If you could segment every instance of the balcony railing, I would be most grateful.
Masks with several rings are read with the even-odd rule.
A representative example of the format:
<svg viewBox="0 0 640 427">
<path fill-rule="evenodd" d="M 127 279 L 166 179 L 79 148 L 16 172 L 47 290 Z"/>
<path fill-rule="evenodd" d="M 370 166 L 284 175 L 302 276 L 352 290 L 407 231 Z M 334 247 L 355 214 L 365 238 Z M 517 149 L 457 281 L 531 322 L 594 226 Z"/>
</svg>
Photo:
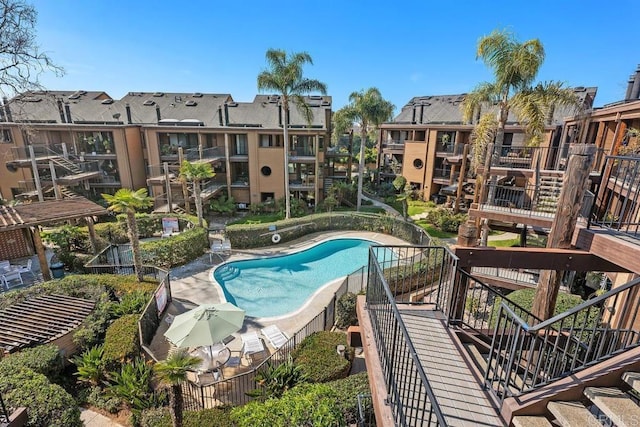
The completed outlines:
<svg viewBox="0 0 640 427">
<path fill-rule="evenodd" d="M 405 141 L 403 140 L 388 140 L 383 142 L 382 143 L 382 147 L 383 149 L 398 150 L 403 150 L 405 145 Z"/>
<path fill-rule="evenodd" d="M 451 272 L 455 265 L 453 256 L 443 247 L 371 247 L 369 255 L 369 269 L 366 299 L 377 350 L 381 357 L 381 363 L 387 391 L 389 395 L 388 400 L 396 425 L 405 425 L 407 419 L 415 419 L 420 421 L 420 425 L 443 426 L 447 425 L 441 410 L 396 304 L 396 295 L 407 295 L 414 286 L 423 287 L 427 282 L 442 290 L 435 293 L 434 301 L 437 306 L 444 307 L 448 305 L 446 289 L 438 285 L 450 277 L 444 272 Z M 412 393 L 406 393 L 406 384 L 411 384 Z"/>
<path fill-rule="evenodd" d="M 225 155 L 223 147 L 217 147 L 201 148 L 197 147 L 195 148 L 191 148 L 184 151 L 184 159 L 191 162 L 199 160 L 207 160 L 211 159 L 224 158 Z"/>
<path fill-rule="evenodd" d="M 505 212 L 534 217 L 553 217 L 556 211 L 560 188 L 553 190 L 534 185 L 528 184 L 523 187 L 500 185 L 494 183 L 490 183 L 486 186 L 487 196 L 486 202 L 479 207 L 480 210 L 484 210 L 498 212 Z"/>
<path fill-rule="evenodd" d="M 640 240 L 640 157 L 607 156 L 603 170 L 601 182 L 590 223 Z"/>
<path fill-rule="evenodd" d="M 543 322 L 533 321 L 524 317 L 502 301 L 497 314 L 492 320 L 494 331 L 485 379 L 486 387 L 493 391 L 500 400 L 532 390 L 579 371 L 640 345 L 640 331 L 636 322 L 640 305 L 640 301 L 636 296 L 640 283 L 640 277 L 601 296 L 588 300 L 564 313 Z"/>
</svg>

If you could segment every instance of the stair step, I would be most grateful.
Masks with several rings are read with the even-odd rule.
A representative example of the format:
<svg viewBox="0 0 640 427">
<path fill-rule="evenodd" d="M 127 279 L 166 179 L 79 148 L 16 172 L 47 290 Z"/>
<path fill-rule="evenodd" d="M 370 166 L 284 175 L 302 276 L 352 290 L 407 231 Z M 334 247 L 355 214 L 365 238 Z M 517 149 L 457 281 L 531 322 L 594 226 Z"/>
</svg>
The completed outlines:
<svg viewBox="0 0 640 427">
<path fill-rule="evenodd" d="M 636 391 L 640 393 L 640 373 L 636 372 L 625 372 L 622 377 L 623 381 L 624 381 Z"/>
<path fill-rule="evenodd" d="M 583 394 L 590 399 L 597 407 L 619 427 L 633 426 L 637 426 L 637 421 L 640 420 L 640 406 L 633 401 L 630 396 L 619 389 L 615 388 L 599 387 L 586 387 Z"/>
<path fill-rule="evenodd" d="M 512 423 L 514 427 L 552 427 L 552 425 L 547 418 L 540 416 L 516 416 L 512 419 Z"/>
<path fill-rule="evenodd" d="M 600 425 L 596 417 L 580 402 L 549 402 L 547 408 L 553 415 L 559 424 L 564 427 L 588 426 L 591 425 L 595 426 Z"/>
</svg>

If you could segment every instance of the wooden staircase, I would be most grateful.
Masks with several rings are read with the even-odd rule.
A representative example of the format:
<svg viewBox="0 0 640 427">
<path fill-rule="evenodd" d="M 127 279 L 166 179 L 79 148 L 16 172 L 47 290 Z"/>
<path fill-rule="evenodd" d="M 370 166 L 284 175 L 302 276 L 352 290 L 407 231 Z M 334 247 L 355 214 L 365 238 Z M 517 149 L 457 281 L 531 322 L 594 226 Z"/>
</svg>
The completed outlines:
<svg viewBox="0 0 640 427">
<path fill-rule="evenodd" d="M 552 401 L 547 404 L 547 413 L 539 416 L 515 416 L 512 421 L 512 425 L 516 427 L 539 427 L 559 425 L 565 427 L 606 426 L 614 425 L 619 427 L 636 426 L 640 425 L 640 406 L 637 401 L 640 394 L 640 372 L 625 372 L 622 377 L 624 384 L 623 388 L 611 387 L 586 387 L 583 392 L 584 400 L 562 401 Z"/>
</svg>

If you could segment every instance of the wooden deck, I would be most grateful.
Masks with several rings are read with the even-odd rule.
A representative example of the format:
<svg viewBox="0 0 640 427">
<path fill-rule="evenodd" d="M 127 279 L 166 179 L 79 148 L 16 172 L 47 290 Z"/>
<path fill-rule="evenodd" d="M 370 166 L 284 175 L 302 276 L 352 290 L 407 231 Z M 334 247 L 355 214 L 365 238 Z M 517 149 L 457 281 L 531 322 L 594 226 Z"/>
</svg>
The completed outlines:
<svg viewBox="0 0 640 427">
<path fill-rule="evenodd" d="M 555 214 L 550 212 L 528 210 L 505 206 L 497 206 L 485 204 L 472 204 L 469 214 L 469 218 L 474 218 L 479 217 L 507 223 L 526 224 L 537 227 L 546 228 L 551 228 Z"/>
<path fill-rule="evenodd" d="M 472 370 L 461 353 L 462 349 L 458 345 L 445 325 L 440 312 L 426 309 L 400 306 L 400 313 L 416 351 L 419 359 L 444 415 L 448 425 L 453 426 L 504 426 L 505 424 L 498 415 L 478 378 Z M 412 418 L 407 419 L 407 425 L 416 426 L 426 425 L 424 420 Z"/>
</svg>

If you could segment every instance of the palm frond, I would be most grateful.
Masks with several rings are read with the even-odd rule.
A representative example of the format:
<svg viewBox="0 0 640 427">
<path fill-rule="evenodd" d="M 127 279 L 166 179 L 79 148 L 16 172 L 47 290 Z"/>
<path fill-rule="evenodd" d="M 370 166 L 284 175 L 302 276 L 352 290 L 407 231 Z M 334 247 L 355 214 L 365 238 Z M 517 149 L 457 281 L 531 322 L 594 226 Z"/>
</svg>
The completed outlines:
<svg viewBox="0 0 640 427">
<path fill-rule="evenodd" d="M 494 141 L 498 126 L 498 123 L 495 114 L 488 113 L 483 115 L 482 116 L 472 132 L 471 139 L 473 146 L 472 168 L 475 172 L 479 166 L 484 164 L 487 145 Z"/>
<path fill-rule="evenodd" d="M 493 83 L 483 82 L 478 85 L 473 91 L 466 95 L 460 107 L 463 114 L 463 122 L 472 122 L 474 116 L 476 112 L 498 101 L 500 94 L 498 88 Z"/>
</svg>

